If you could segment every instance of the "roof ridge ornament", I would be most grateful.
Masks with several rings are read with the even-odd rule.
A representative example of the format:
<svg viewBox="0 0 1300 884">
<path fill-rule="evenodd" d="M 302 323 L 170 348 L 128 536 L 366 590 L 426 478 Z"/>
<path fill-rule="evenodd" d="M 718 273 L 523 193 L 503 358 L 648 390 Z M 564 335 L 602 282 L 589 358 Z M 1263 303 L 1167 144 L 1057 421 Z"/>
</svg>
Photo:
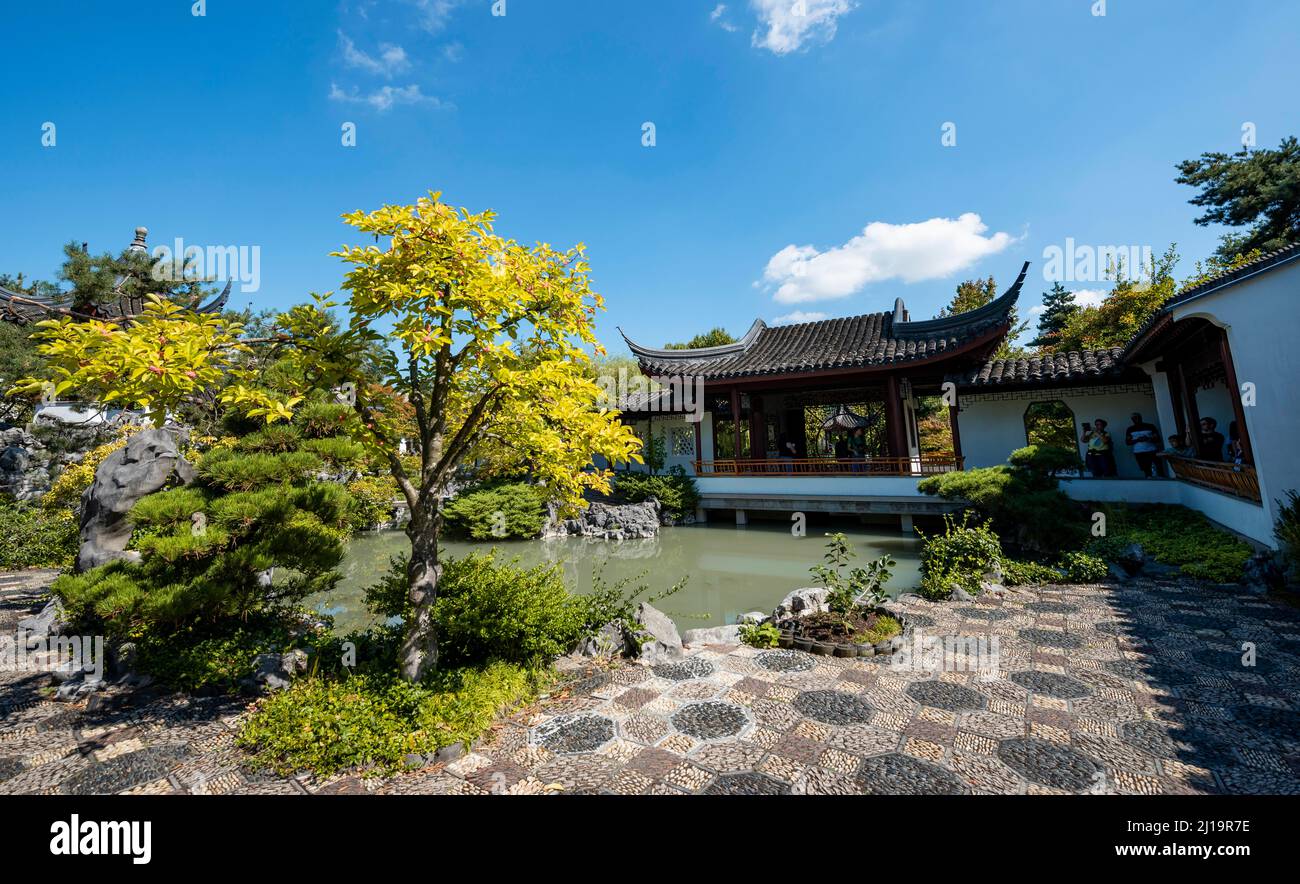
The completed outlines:
<svg viewBox="0 0 1300 884">
<path fill-rule="evenodd" d="M 147 247 L 146 242 L 148 234 L 148 227 L 140 226 L 135 229 L 135 235 L 134 239 L 129 247 L 129 251 L 141 253 L 147 253 Z"/>
</svg>

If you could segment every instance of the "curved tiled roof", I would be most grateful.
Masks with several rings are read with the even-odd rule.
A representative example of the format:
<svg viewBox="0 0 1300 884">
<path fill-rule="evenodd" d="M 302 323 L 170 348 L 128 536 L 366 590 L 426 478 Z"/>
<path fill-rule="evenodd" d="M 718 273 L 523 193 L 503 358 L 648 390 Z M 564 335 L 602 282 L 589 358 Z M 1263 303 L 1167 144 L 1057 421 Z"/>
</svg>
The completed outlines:
<svg viewBox="0 0 1300 884">
<path fill-rule="evenodd" d="M 1160 324 L 1173 308 L 1222 287 L 1234 284 L 1243 279 L 1272 269 L 1277 266 L 1300 257 L 1300 241 L 1263 255 L 1239 267 L 1223 272 L 1176 294 L 1163 303 L 1129 340 L 1123 349 L 1126 356 L 1134 355 L 1146 339 Z"/>
<path fill-rule="evenodd" d="M 902 319 L 901 310 L 773 327 L 757 320 L 741 341 L 720 347 L 680 350 L 641 347 L 620 331 L 645 373 L 652 375 L 691 375 L 713 380 L 851 368 L 866 368 L 932 359 L 960 349 L 1008 322 L 1009 313 L 1017 301 L 1029 265 L 1026 261 L 1016 281 L 1002 296 L 978 309 L 949 317 L 913 322 Z"/>
<path fill-rule="evenodd" d="M 0 320 L 14 322 L 21 325 L 42 321 L 73 310 L 75 299 L 70 295 L 58 300 L 38 297 L 0 287 Z M 98 318 L 112 320 L 134 317 L 143 312 L 146 299 L 144 295 L 123 295 L 116 301 L 98 308 L 95 313 Z M 228 282 L 222 292 L 211 301 L 195 308 L 198 313 L 215 313 L 223 309 L 230 295 L 232 282 Z"/>
<path fill-rule="evenodd" d="M 962 387 L 973 388 L 977 387 L 1072 383 L 1102 380 L 1115 380 L 1123 377 L 1130 369 L 1121 360 L 1122 348 L 1104 349 L 1041 354 L 1029 357 L 990 360 L 974 370 L 949 378 Z"/>
</svg>

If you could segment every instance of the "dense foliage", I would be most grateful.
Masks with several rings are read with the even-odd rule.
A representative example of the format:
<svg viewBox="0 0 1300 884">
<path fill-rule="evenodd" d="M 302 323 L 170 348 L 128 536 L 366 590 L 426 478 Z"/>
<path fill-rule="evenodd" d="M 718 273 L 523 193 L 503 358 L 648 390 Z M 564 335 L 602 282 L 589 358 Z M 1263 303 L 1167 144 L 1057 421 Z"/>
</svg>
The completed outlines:
<svg viewBox="0 0 1300 884">
<path fill-rule="evenodd" d="M 446 746 L 471 743 L 486 732 L 497 715 L 530 702 L 551 680 L 549 673 L 498 661 L 481 667 L 442 670 L 419 684 L 400 679 L 395 672 L 367 672 L 339 679 L 317 676 L 298 680 L 288 689 L 261 700 L 237 739 L 262 763 L 284 774 L 308 771 L 324 776 L 357 766 L 375 774 L 399 769 L 408 754 L 428 754 Z"/>
<path fill-rule="evenodd" d="M 1048 446 L 1032 445 L 1012 452 L 1007 465 L 944 473 L 921 480 L 917 488 L 924 493 L 964 502 L 992 523 L 991 528 L 1007 544 L 1035 553 L 1053 553 L 1064 550 L 1081 548 L 1088 539 L 1087 515 L 1058 488 L 1057 473 L 1078 467 L 1078 456 L 1075 450 Z"/>
<path fill-rule="evenodd" d="M 719 346 L 735 343 L 736 339 L 721 327 L 716 327 L 705 333 L 696 335 L 684 343 L 665 343 L 665 349 L 695 349 Z"/>
<path fill-rule="evenodd" d="M 541 488 L 524 482 L 507 482 L 493 484 L 461 494 L 443 506 L 443 512 L 447 531 L 456 536 L 477 540 L 534 538 L 540 535 L 546 521 L 545 499 Z"/>
<path fill-rule="evenodd" d="M 1224 262 L 1254 250 L 1266 252 L 1300 241 L 1300 143 L 1294 135 L 1284 139 L 1276 149 L 1243 150 L 1231 155 L 1220 152 L 1206 152 L 1196 159 L 1179 162 L 1177 183 L 1199 188 L 1201 192 L 1188 202 L 1207 210 L 1194 221 L 1199 225 L 1222 224 L 1234 227 L 1249 227 L 1245 234 L 1231 233 L 1222 236 L 1217 258 Z"/>
<path fill-rule="evenodd" d="M 949 514 L 944 516 L 944 533 L 929 535 L 917 531 L 923 542 L 921 558 L 921 593 L 924 597 L 936 600 L 947 598 L 954 584 L 973 594 L 978 594 L 980 579 L 999 565 L 1002 558 L 1001 543 L 988 522 L 973 521 L 971 512 L 963 512 L 960 521 Z"/>
<path fill-rule="evenodd" d="M 16 503 L 0 498 L 0 570 L 32 568 L 62 568 L 68 566 L 75 558 L 78 546 L 78 523 L 68 512 L 52 512 L 34 504 Z"/>
<path fill-rule="evenodd" d="M 1285 502 L 1277 500 L 1278 514 L 1275 526 L 1275 535 L 1281 544 L 1289 568 L 1293 570 L 1300 566 L 1300 497 L 1295 490 L 1287 490 Z"/>
<path fill-rule="evenodd" d="M 341 484 L 320 480 L 321 475 L 344 467 L 347 439 L 311 429 L 309 421 L 342 407 L 321 403 L 304 410 L 301 422 L 273 427 L 241 437 L 229 447 L 215 447 L 199 460 L 197 482 L 144 497 L 132 510 L 132 547 L 142 555 L 139 564 L 121 560 L 80 575 L 64 575 L 53 586 L 75 621 L 115 637 L 171 636 L 198 631 L 218 635 L 249 618 L 289 611 L 308 595 L 334 586 L 348 528 L 349 496 Z M 312 439 L 342 443 L 315 451 L 302 450 Z"/>
<path fill-rule="evenodd" d="M 633 503 L 640 502 L 652 497 L 656 498 L 670 517 L 675 521 L 694 514 L 700 502 L 698 488 L 694 479 L 679 466 L 675 466 L 667 474 L 656 476 L 634 472 L 621 472 L 616 475 L 613 484 L 613 492 L 619 499 Z"/>
<path fill-rule="evenodd" d="M 1252 551 L 1248 543 L 1216 527 L 1201 513 L 1184 507 L 1160 505 L 1140 508 L 1121 506 L 1107 507 L 1107 535 L 1093 541 L 1089 549 L 1094 555 L 1113 561 L 1122 559 L 1126 548 L 1135 543 L 1141 545 L 1145 554 L 1166 565 L 1176 566 L 1187 576 L 1214 582 L 1231 583 L 1241 581 L 1245 565 Z"/>
</svg>

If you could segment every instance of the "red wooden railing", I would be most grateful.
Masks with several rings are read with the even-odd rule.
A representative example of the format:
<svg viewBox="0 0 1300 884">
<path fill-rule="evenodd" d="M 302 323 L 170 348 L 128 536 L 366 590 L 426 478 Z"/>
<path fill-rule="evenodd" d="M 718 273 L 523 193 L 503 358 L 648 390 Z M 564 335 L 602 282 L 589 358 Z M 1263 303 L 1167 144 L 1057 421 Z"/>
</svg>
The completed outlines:
<svg viewBox="0 0 1300 884">
<path fill-rule="evenodd" d="M 1172 456 L 1165 459 L 1176 478 L 1193 484 L 1229 494 L 1255 502 L 1262 500 L 1255 468 L 1251 465 L 1227 463 Z"/>
<path fill-rule="evenodd" d="M 862 459 L 810 458 L 746 459 L 721 459 L 694 462 L 696 476 L 848 476 L 923 476 L 963 470 L 963 459 L 952 455 L 924 455 L 904 458 L 878 457 Z"/>
</svg>

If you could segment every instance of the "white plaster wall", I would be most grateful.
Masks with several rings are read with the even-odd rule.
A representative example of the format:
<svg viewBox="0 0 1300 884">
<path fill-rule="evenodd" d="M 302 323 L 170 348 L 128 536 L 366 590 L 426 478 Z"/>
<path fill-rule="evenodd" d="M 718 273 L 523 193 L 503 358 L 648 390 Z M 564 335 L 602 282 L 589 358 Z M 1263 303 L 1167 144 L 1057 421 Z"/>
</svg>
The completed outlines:
<svg viewBox="0 0 1300 884">
<path fill-rule="evenodd" d="M 1081 423 L 1099 417 L 1107 419 L 1114 444 L 1118 475 L 1137 478 L 1141 475 L 1131 451 L 1124 443 L 1124 428 L 1130 423 L 1129 416 L 1134 411 L 1141 413 L 1145 420 L 1160 425 L 1162 437 L 1174 431 L 1165 429 L 1151 391 L 1141 392 L 1137 387 L 1127 385 L 1122 387 L 1096 387 L 987 394 L 970 394 L 960 397 L 959 428 L 966 468 L 991 466 L 1004 463 L 1011 452 L 1028 444 L 1023 421 L 1025 412 L 1031 402 L 1063 400 L 1074 413 L 1076 446 L 1082 461 L 1085 450 L 1079 440 L 1082 430 Z"/>
<path fill-rule="evenodd" d="M 1174 319 L 1201 316 L 1225 328 L 1239 384 L 1254 384 L 1255 404 L 1244 409 L 1269 526 L 1275 518 L 1276 502 L 1289 489 L 1300 490 L 1300 355 L 1295 336 L 1300 325 L 1300 260 L 1288 264 L 1175 307 Z M 1220 431 L 1227 435 L 1227 422 L 1218 414 Z M 1227 420 L 1231 421 L 1231 407 L 1227 408 Z"/>
</svg>

